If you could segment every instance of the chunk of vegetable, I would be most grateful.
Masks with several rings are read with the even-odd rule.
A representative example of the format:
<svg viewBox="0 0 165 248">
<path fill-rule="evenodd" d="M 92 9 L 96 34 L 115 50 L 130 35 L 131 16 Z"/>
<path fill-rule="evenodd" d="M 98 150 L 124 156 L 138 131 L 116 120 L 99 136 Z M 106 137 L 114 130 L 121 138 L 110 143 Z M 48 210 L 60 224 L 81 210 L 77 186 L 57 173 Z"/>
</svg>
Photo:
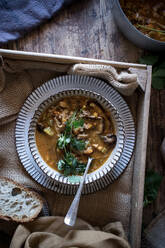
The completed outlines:
<svg viewBox="0 0 165 248">
<path fill-rule="evenodd" d="M 51 127 L 47 127 L 43 129 L 43 130 L 47 135 L 52 136 L 54 135 L 54 131 Z"/>
<path fill-rule="evenodd" d="M 91 147 L 87 147 L 86 151 L 85 149 L 83 153 L 87 155 L 91 154 L 92 152 L 93 154 L 93 148 Z"/>
</svg>

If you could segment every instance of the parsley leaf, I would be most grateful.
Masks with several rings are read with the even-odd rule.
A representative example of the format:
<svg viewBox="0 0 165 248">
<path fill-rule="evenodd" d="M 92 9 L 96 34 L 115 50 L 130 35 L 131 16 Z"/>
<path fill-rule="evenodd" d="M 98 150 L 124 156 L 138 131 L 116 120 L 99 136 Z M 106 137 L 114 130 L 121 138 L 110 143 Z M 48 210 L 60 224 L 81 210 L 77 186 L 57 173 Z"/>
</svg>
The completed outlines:
<svg viewBox="0 0 165 248">
<path fill-rule="evenodd" d="M 68 152 L 65 154 L 65 155 L 64 159 L 67 165 L 71 166 L 72 167 L 76 167 L 77 161 L 77 160 L 72 153 Z"/>
<path fill-rule="evenodd" d="M 75 138 L 72 138 L 71 143 L 71 148 L 75 149 L 76 150 L 81 151 L 85 149 L 86 143 L 84 140 L 79 140 Z"/>
<path fill-rule="evenodd" d="M 84 120 L 82 119 L 77 119 L 79 120 L 75 120 L 73 123 L 73 128 L 76 128 L 83 127 L 84 123 Z"/>
<path fill-rule="evenodd" d="M 86 166 L 86 164 L 79 162 L 77 159 L 72 153 L 68 152 L 66 153 L 65 154 L 64 159 L 59 160 L 57 164 L 58 165 L 58 169 L 61 171 L 63 171 L 65 176 L 71 175 L 71 174 L 73 175 L 80 174 L 84 173 Z"/>
<path fill-rule="evenodd" d="M 71 137 L 69 136 L 65 136 L 67 135 L 62 134 L 59 138 L 57 142 L 57 145 L 59 149 L 64 150 L 65 150 L 66 146 L 71 142 Z"/>
<path fill-rule="evenodd" d="M 58 168 L 58 170 L 62 171 L 63 169 L 64 171 L 65 165 L 65 161 L 61 159 L 62 160 L 59 160 L 57 164 Z"/>
<path fill-rule="evenodd" d="M 76 116 L 77 112 L 76 110 L 66 123 L 65 129 L 65 133 L 67 134 L 72 132 L 73 125 L 76 120 Z"/>
<path fill-rule="evenodd" d="M 59 170 L 63 172 L 65 176 L 72 175 L 80 174 L 84 173 L 86 165 L 86 164 L 81 163 L 70 151 L 73 150 L 81 151 L 85 149 L 86 143 L 87 142 L 83 140 L 79 140 L 73 135 L 72 130 L 74 128 L 78 128 L 83 126 L 84 124 L 84 120 L 82 119 L 78 119 L 76 118 L 77 112 L 76 110 L 66 123 L 64 132 L 61 135 L 58 139 L 57 143 L 57 147 L 60 149 L 65 151 L 65 153 L 63 159 L 59 160 L 57 164 Z"/>
<path fill-rule="evenodd" d="M 81 151 L 85 149 L 85 141 L 81 140 L 77 140 L 74 136 L 73 138 L 72 129 L 72 128 L 76 128 L 81 127 L 84 125 L 84 120 L 82 119 L 76 119 L 76 112 L 77 114 L 76 110 L 66 123 L 65 130 L 58 139 L 57 144 L 58 148 L 62 150 L 66 150 L 67 145 L 70 144 L 71 144 L 71 148 Z"/>
</svg>

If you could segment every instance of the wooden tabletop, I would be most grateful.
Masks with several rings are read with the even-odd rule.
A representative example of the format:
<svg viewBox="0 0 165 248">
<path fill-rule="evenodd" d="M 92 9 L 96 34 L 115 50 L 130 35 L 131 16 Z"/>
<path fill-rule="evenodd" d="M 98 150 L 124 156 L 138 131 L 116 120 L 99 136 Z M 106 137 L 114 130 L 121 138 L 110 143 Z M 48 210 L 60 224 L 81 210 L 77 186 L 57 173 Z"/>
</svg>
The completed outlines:
<svg viewBox="0 0 165 248">
<path fill-rule="evenodd" d="M 15 50 L 28 51 L 66 55 L 112 60 L 126 62 L 138 62 L 139 57 L 145 52 L 138 48 L 126 39 L 120 32 L 116 26 L 113 19 L 110 7 L 110 1 L 104 0 L 80 0 L 65 10 L 60 11 L 57 15 L 19 40 L 15 41 L 3 46 L 2 48 Z M 165 172 L 165 166 L 163 163 L 160 153 L 160 147 L 162 140 L 165 135 L 165 116 L 164 111 L 165 95 L 165 91 L 160 91 L 152 89 L 151 100 L 149 124 L 148 146 L 147 157 L 147 169 L 152 168 L 164 176 Z M 144 224 L 148 224 L 155 216 L 165 208 L 165 175 L 160 188 L 159 194 L 156 201 L 144 210 Z"/>
</svg>

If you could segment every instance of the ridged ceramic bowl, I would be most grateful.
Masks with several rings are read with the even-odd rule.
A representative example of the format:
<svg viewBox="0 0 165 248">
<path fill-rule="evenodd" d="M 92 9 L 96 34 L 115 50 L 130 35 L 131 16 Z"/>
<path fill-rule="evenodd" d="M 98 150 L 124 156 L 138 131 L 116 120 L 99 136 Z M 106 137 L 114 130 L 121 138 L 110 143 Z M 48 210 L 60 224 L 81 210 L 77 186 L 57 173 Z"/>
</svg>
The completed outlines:
<svg viewBox="0 0 165 248">
<path fill-rule="evenodd" d="M 30 124 L 28 138 L 29 136 L 29 145 L 31 153 L 34 159 L 43 172 L 53 179 L 59 182 L 66 184 L 71 184 L 69 176 L 65 176 L 49 166 L 44 161 L 38 151 L 36 143 L 35 134 L 37 123 L 42 113 L 52 104 L 67 96 L 67 97 L 78 96 L 86 96 L 96 101 L 101 104 L 103 108 L 107 110 L 111 115 L 112 120 L 115 128 L 115 132 L 117 137 L 117 142 L 111 154 L 105 163 L 95 171 L 91 173 L 87 174 L 85 181 L 86 184 L 94 181 L 106 175 L 115 165 L 119 159 L 122 153 L 124 145 L 124 126 L 122 121 L 117 111 L 114 107 L 110 102 L 100 95 L 87 90 L 80 89 L 74 90 L 65 90 L 59 93 L 52 96 L 42 103 L 35 112 L 35 113 Z"/>
<path fill-rule="evenodd" d="M 132 116 L 128 106 L 122 97 L 111 87 L 105 82 L 95 78 L 91 77 L 72 75 L 66 76 L 58 77 L 44 84 L 33 92 L 26 101 L 21 110 L 17 121 L 16 130 L 16 143 L 18 154 L 23 165 L 30 175 L 39 183 L 48 188 L 64 194 L 74 194 L 78 186 L 78 183 L 71 183 L 68 177 L 66 177 L 62 174 L 48 166 L 42 158 L 37 148 L 35 137 L 35 134 L 37 122 L 40 116 L 48 106 L 66 96 L 71 96 L 75 95 L 86 96 L 96 100 L 107 110 L 110 112 L 116 131 L 117 141 L 113 151 L 106 162 L 99 168 L 95 171 L 87 175 L 83 193 L 91 193 L 105 187 L 119 176 L 125 169 L 132 155 L 135 141 L 135 130 Z"/>
</svg>

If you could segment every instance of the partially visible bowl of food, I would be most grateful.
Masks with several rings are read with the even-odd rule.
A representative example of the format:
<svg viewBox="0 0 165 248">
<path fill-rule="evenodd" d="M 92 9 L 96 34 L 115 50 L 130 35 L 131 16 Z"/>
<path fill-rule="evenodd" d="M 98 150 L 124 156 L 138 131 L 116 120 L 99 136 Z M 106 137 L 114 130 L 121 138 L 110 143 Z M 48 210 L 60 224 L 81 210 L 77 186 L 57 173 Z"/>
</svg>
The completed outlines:
<svg viewBox="0 0 165 248">
<path fill-rule="evenodd" d="M 163 1 L 152 0 L 154 1 L 146 0 L 140 0 L 136 1 L 130 0 L 112 0 L 112 12 L 116 23 L 123 34 L 131 41 L 136 45 L 144 49 L 158 52 L 165 51 L 165 2 Z"/>
<path fill-rule="evenodd" d="M 57 94 L 50 97 L 39 106 L 33 117 L 29 130 L 29 144 L 32 155 L 39 167 L 50 177 L 62 183 L 71 184 L 78 183 L 73 181 L 73 176 L 79 177 L 84 173 L 89 155 L 94 159 L 91 165 L 86 179 L 86 183 L 93 181 L 98 178 L 99 178 L 112 168 L 119 158 L 120 158 L 124 144 L 124 127 L 121 119 L 115 107 L 107 100 L 99 94 L 81 89 L 73 90 L 65 90 Z"/>
</svg>

